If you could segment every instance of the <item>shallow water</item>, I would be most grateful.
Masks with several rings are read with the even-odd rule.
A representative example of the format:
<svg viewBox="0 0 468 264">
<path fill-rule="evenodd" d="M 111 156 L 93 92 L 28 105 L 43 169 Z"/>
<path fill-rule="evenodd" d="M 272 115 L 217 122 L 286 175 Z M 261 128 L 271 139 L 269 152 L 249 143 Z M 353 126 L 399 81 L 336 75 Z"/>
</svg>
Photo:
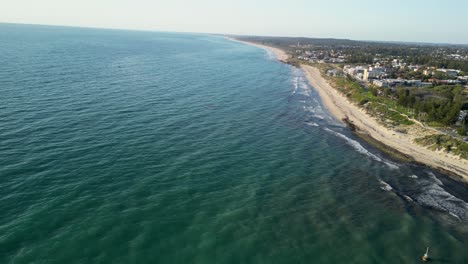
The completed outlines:
<svg viewBox="0 0 468 264">
<path fill-rule="evenodd" d="M 342 263 L 416 263 L 429 245 L 435 263 L 467 263 L 468 215 L 468 190 L 444 175 L 424 167 L 394 161 L 356 137 L 326 111 L 314 89 L 307 84 L 301 71 L 275 61 L 271 55 L 260 49 L 229 41 L 217 36 L 13 25 L 1 24 L 0 29 L 0 156 L 0 263 Z"/>
</svg>

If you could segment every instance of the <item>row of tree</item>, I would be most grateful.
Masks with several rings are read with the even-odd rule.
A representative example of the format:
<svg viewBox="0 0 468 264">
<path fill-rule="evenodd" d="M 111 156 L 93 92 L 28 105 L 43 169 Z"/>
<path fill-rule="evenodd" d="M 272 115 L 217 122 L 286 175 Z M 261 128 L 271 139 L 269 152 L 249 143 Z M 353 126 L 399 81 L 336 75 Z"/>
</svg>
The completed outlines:
<svg viewBox="0 0 468 264">
<path fill-rule="evenodd" d="M 468 107 L 468 105 L 463 101 L 462 92 L 462 87 L 441 86 L 433 89 L 432 94 L 414 92 L 411 90 L 402 88 L 397 90 L 396 95 L 398 104 L 407 108 L 413 109 L 416 117 L 427 122 L 437 122 L 448 126 L 453 125 L 457 122 L 461 110 Z"/>
<path fill-rule="evenodd" d="M 442 68 L 447 69 L 455 69 L 460 70 L 464 72 L 468 72 L 468 61 L 463 60 L 445 59 L 435 57 L 427 55 L 422 56 L 415 56 L 413 57 L 409 56 L 404 58 L 405 62 L 415 65 L 424 65 L 430 67 Z M 348 60 L 349 63 L 355 63 L 370 64 L 374 63 L 374 56 L 367 53 L 356 52 L 349 55 Z"/>
<path fill-rule="evenodd" d="M 415 65 L 423 65 L 431 67 L 450 69 L 457 69 L 468 73 L 468 60 L 451 59 L 446 57 L 446 54 L 450 54 L 450 52 L 460 52 L 460 50 L 445 49 L 444 52 L 439 52 L 440 47 L 426 46 L 411 47 L 411 46 L 390 44 L 386 46 L 382 44 L 377 45 L 371 45 L 351 48 L 345 51 L 348 56 L 349 63 L 357 63 L 370 64 L 374 62 L 374 57 L 379 56 L 384 58 L 386 57 L 401 58 L 407 63 Z M 462 49 L 461 56 L 468 56 L 468 49 Z"/>
</svg>

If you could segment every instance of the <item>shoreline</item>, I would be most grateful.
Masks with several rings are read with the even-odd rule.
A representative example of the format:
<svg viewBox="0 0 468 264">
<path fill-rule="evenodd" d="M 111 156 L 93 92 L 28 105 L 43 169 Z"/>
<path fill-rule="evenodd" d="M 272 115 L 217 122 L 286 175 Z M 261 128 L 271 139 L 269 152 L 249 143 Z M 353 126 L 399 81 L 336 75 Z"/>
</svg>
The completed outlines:
<svg viewBox="0 0 468 264">
<path fill-rule="evenodd" d="M 235 38 L 229 37 L 224 37 L 227 39 L 231 41 L 232 41 L 245 44 L 251 46 L 252 46 L 266 50 L 272 52 L 275 56 L 277 60 L 281 62 L 286 63 L 288 62 L 289 56 L 286 52 L 278 48 L 273 47 L 256 43 L 239 40 Z"/>
<path fill-rule="evenodd" d="M 399 133 L 384 126 L 379 123 L 362 109 L 348 100 L 344 95 L 330 85 L 327 80 L 323 77 L 319 69 L 312 66 L 301 64 L 300 67 L 304 72 L 309 84 L 318 91 L 322 101 L 331 114 L 341 122 L 349 124 L 356 128 L 354 132 L 358 134 L 364 141 L 368 138 L 402 155 L 409 157 L 410 162 L 424 165 L 447 174 L 463 184 L 468 185 L 468 161 L 440 151 L 433 151 L 425 147 L 419 145 L 413 141 L 418 136 Z M 286 52 L 278 48 L 268 46 L 230 38 L 227 39 L 273 52 L 279 61 L 286 63 L 289 57 Z"/>
<path fill-rule="evenodd" d="M 433 151 L 414 142 L 415 136 L 411 135 L 403 134 L 385 127 L 379 123 L 362 109 L 351 102 L 342 94 L 330 85 L 327 80 L 323 77 L 318 68 L 306 65 L 301 65 L 301 69 L 303 69 L 309 82 L 319 93 L 322 101 L 331 114 L 341 121 L 345 118 L 355 125 L 357 129 L 356 133 L 365 135 L 388 147 L 412 158 L 417 163 L 422 164 L 451 175 L 456 180 L 460 181 L 465 184 L 468 184 L 468 161 L 440 151 Z"/>
</svg>

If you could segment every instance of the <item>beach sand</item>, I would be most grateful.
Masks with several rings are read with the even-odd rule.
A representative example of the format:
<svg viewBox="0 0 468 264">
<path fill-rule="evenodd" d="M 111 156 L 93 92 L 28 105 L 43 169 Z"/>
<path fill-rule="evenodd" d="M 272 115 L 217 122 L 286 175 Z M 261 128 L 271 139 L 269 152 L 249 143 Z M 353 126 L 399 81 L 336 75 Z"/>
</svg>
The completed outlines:
<svg viewBox="0 0 468 264">
<path fill-rule="evenodd" d="M 318 91 L 323 102 L 326 107 L 334 117 L 341 121 L 346 118 L 358 128 L 356 132 L 370 137 L 382 144 L 412 158 L 417 162 L 426 165 L 435 169 L 444 171 L 465 184 L 468 184 L 468 161 L 459 157 L 440 151 L 433 151 L 414 142 L 414 139 L 424 136 L 424 129 L 410 129 L 407 133 L 403 134 L 385 127 L 363 110 L 351 102 L 343 95 L 331 86 L 321 74 L 318 68 L 307 65 L 301 65 L 310 84 Z M 289 55 L 284 51 L 274 47 L 228 38 L 228 39 L 267 50 L 272 51 L 280 62 L 287 62 Z"/>
<path fill-rule="evenodd" d="M 358 127 L 357 133 L 361 133 L 366 134 L 374 139 L 387 146 L 411 157 L 417 162 L 427 165 L 433 168 L 445 171 L 451 174 L 457 175 L 462 182 L 468 183 L 468 161 L 447 153 L 440 151 L 433 151 L 414 142 L 414 139 L 422 136 L 416 131 L 403 134 L 387 128 L 379 123 L 362 109 L 351 102 L 343 95 L 329 84 L 326 79 L 322 77 L 320 70 L 314 67 L 302 64 L 302 68 L 305 72 L 309 82 L 319 93 L 322 100 L 327 108 L 334 116 L 340 120 L 347 117 L 352 123 Z"/>
</svg>

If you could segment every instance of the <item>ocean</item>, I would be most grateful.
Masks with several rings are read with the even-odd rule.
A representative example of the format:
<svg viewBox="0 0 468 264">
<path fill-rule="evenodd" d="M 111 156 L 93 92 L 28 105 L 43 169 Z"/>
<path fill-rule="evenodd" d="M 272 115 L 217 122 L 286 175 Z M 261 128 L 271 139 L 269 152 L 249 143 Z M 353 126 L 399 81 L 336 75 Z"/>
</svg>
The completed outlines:
<svg viewBox="0 0 468 264">
<path fill-rule="evenodd" d="M 0 263 L 417 263 L 429 245 L 434 263 L 468 263 L 468 189 L 445 175 L 426 167 L 395 160 L 359 139 L 325 109 L 316 91 L 308 84 L 303 71 L 279 62 L 267 51 L 211 35 L 0 24 Z"/>
</svg>

